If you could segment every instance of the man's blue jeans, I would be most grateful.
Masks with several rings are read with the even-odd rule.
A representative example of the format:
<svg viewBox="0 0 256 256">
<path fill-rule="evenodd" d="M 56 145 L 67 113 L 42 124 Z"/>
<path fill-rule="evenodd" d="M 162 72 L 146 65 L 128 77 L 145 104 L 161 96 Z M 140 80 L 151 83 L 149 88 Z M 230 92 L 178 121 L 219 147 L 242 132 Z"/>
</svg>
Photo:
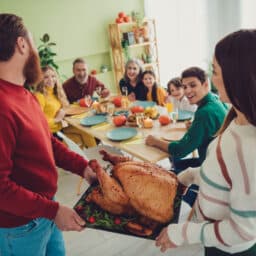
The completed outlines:
<svg viewBox="0 0 256 256">
<path fill-rule="evenodd" d="M 65 256 L 65 250 L 63 238 L 61 231 L 57 227 L 53 221 L 43 218 L 39 218 L 33 220 L 26 224 L 18 227 L 12 228 L 0 228 L 0 256 Z"/>
</svg>

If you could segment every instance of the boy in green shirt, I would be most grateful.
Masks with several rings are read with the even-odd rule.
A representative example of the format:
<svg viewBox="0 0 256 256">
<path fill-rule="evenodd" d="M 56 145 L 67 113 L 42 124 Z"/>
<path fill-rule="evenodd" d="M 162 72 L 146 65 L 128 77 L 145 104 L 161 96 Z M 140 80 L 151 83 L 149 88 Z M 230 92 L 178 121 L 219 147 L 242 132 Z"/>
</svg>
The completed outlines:
<svg viewBox="0 0 256 256">
<path fill-rule="evenodd" d="M 195 113 L 194 120 L 183 138 L 178 141 L 174 141 L 170 143 L 161 140 L 151 135 L 146 138 L 146 143 L 147 145 L 156 147 L 164 151 L 169 153 L 173 162 L 175 171 L 177 173 L 189 167 L 196 167 L 201 165 L 206 156 L 206 151 L 209 144 L 214 138 L 214 136 L 221 126 L 224 120 L 227 110 L 225 106 L 218 98 L 218 97 L 210 92 L 206 73 L 201 69 L 197 67 L 192 67 L 182 72 L 181 76 L 185 94 L 191 104 L 197 104 L 198 108 Z M 196 150 L 197 148 L 199 156 L 198 158 L 182 159 L 182 158 Z"/>
</svg>

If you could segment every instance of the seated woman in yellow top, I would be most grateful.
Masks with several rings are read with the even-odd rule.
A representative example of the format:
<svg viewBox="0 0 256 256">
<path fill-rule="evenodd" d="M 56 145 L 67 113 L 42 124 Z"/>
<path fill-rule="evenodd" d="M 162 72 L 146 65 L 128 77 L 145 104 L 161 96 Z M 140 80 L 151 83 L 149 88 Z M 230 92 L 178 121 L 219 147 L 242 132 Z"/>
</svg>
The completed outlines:
<svg viewBox="0 0 256 256">
<path fill-rule="evenodd" d="M 68 107 L 69 103 L 58 79 L 56 71 L 50 66 L 42 67 L 43 79 L 38 85 L 36 89 L 35 95 L 37 98 L 40 104 L 48 122 L 51 132 L 54 134 L 62 129 L 62 125 L 64 116 L 65 116 L 65 112 L 63 108 Z"/>
<path fill-rule="evenodd" d="M 167 98 L 167 93 L 164 88 L 161 87 L 157 85 L 155 73 L 154 72 L 150 70 L 147 70 L 142 73 L 142 82 L 147 89 L 147 100 L 156 102 L 157 105 L 164 106 Z"/>
</svg>

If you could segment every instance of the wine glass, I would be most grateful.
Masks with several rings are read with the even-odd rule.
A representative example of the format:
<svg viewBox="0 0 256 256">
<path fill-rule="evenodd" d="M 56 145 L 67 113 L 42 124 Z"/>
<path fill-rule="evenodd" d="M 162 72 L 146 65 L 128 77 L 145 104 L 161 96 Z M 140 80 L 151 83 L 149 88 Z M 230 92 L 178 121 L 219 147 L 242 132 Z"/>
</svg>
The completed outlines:
<svg viewBox="0 0 256 256">
<path fill-rule="evenodd" d="M 91 107 L 92 101 L 92 99 L 90 95 L 85 95 L 84 100 L 85 100 L 85 104 L 87 107 Z"/>
<path fill-rule="evenodd" d="M 110 103 L 108 103 L 107 106 L 107 111 L 110 116 L 113 116 L 115 109 L 115 108 L 114 104 Z"/>
<path fill-rule="evenodd" d="M 128 88 L 125 86 L 121 88 L 122 94 L 127 97 L 128 95 Z"/>
<path fill-rule="evenodd" d="M 143 128 L 144 116 L 144 114 L 142 113 L 137 113 L 136 116 L 136 123 L 139 128 Z"/>
<path fill-rule="evenodd" d="M 99 96 L 101 96 L 102 88 L 99 86 L 95 88 L 96 92 L 98 95 Z"/>
<path fill-rule="evenodd" d="M 173 124 L 177 124 L 176 123 L 178 119 L 178 110 L 173 110 L 175 111 L 171 112 L 171 119 L 173 120 Z"/>
</svg>

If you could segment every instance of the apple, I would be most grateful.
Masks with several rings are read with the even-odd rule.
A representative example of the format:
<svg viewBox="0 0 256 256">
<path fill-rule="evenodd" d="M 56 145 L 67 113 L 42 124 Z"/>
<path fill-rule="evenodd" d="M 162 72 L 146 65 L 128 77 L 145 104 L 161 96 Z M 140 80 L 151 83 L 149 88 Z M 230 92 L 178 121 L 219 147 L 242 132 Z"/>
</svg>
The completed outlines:
<svg viewBox="0 0 256 256">
<path fill-rule="evenodd" d="M 122 115 L 117 115 L 119 116 L 115 116 L 113 119 L 113 122 L 117 127 L 120 126 L 124 125 L 126 122 L 126 116 Z"/>
</svg>

